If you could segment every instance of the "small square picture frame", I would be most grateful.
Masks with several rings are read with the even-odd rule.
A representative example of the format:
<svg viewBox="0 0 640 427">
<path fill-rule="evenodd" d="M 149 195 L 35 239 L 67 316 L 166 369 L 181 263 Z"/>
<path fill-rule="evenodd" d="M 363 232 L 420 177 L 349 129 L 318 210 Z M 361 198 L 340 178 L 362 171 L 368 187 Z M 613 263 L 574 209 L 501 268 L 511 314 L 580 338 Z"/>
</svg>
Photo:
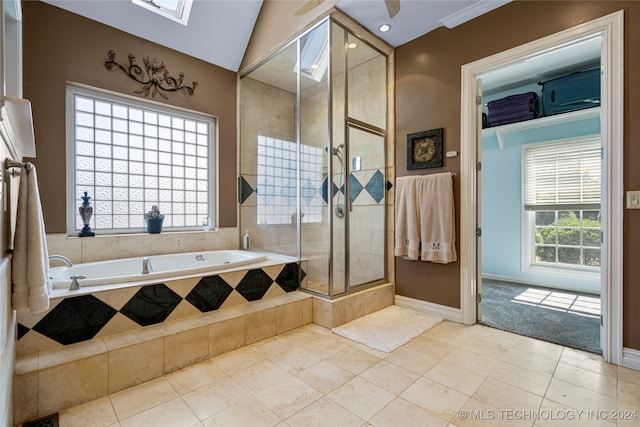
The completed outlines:
<svg viewBox="0 0 640 427">
<path fill-rule="evenodd" d="M 443 128 L 434 129 L 413 133 L 407 135 L 407 169 L 410 170 L 443 167 Z"/>
</svg>

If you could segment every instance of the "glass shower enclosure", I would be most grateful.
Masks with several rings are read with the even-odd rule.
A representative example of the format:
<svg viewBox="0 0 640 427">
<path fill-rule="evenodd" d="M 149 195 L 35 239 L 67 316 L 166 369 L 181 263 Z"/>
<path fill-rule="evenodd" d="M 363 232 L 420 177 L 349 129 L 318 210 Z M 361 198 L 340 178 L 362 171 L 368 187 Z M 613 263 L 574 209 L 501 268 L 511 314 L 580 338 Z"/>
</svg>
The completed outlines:
<svg viewBox="0 0 640 427">
<path fill-rule="evenodd" d="M 240 231 L 251 236 L 251 249 L 291 256 L 300 262 L 301 288 L 330 298 L 384 282 L 386 278 L 385 233 L 386 162 L 387 96 L 387 60 L 385 55 L 328 17 L 285 46 L 240 78 L 240 142 L 239 171 Z"/>
</svg>

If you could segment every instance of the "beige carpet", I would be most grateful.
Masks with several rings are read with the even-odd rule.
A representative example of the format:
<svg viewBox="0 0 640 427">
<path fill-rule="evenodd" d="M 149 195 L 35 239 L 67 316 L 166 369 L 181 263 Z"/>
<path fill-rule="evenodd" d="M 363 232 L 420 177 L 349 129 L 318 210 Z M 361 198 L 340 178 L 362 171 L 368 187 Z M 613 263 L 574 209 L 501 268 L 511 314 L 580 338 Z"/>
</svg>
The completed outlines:
<svg viewBox="0 0 640 427">
<path fill-rule="evenodd" d="M 350 322 L 346 324 L 332 329 L 332 332 L 377 350 L 389 353 L 424 332 L 443 320 L 434 316 L 394 305 Z"/>
</svg>

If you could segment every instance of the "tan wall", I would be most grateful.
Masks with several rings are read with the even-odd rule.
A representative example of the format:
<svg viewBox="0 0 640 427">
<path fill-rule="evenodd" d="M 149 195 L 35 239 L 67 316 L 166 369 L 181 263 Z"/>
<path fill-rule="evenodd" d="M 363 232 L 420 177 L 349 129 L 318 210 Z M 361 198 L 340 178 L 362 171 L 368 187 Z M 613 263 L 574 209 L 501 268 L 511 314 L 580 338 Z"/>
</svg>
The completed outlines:
<svg viewBox="0 0 640 427">
<path fill-rule="evenodd" d="M 264 0 L 262 6 L 239 71 L 244 74 L 243 70 L 268 56 L 283 44 L 293 39 L 295 36 L 327 13 L 338 0 L 330 0 L 324 1 L 304 15 L 294 15 L 298 10 L 306 4 L 308 0 Z"/>
<path fill-rule="evenodd" d="M 163 61 L 173 77 L 184 72 L 186 82 L 198 81 L 194 96 L 181 92 L 170 93 L 168 102 L 157 96 L 154 100 L 219 117 L 219 155 L 220 199 L 219 226 L 236 226 L 236 77 L 235 73 L 109 27 L 38 1 L 28 1 L 23 4 L 24 97 L 31 100 L 34 116 L 37 158 L 33 161 L 37 167 L 47 232 L 65 232 L 66 192 L 65 169 L 65 89 L 67 80 L 130 95 L 142 87 L 120 71 L 108 71 L 104 65 L 109 50 L 115 50 L 117 62 L 125 62 L 129 53 L 133 54 L 141 65 L 145 56 Z"/>
<path fill-rule="evenodd" d="M 396 53 L 396 139 L 404 142 L 408 133 L 444 126 L 445 150 L 460 150 L 460 104 L 461 94 L 460 69 L 462 65 L 517 46 L 623 9 L 625 13 L 625 36 L 624 175 L 625 189 L 634 190 L 640 188 L 640 176 L 633 168 L 636 159 L 640 161 L 640 123 L 635 119 L 640 113 L 640 85 L 635 77 L 640 71 L 640 2 L 618 1 L 547 1 L 543 2 L 516 1 L 454 29 L 441 28 L 397 48 Z M 396 286 L 397 294 L 459 308 L 460 296 L 460 278 L 459 263 L 440 265 L 428 263 L 412 263 L 396 258 Z M 625 210 L 624 215 L 624 236 L 623 339 L 625 347 L 640 349 L 640 312 L 635 308 L 640 302 L 640 288 L 637 279 L 640 275 L 640 264 L 635 262 L 640 248 L 640 212 Z M 396 160 L 397 176 L 405 176 L 414 173 L 406 170 L 406 145 L 400 142 L 396 147 Z M 445 159 L 445 170 L 460 171 L 459 159 Z M 455 198 L 459 201 L 459 183 L 455 184 Z M 459 224 L 459 212 L 456 219 Z"/>
</svg>

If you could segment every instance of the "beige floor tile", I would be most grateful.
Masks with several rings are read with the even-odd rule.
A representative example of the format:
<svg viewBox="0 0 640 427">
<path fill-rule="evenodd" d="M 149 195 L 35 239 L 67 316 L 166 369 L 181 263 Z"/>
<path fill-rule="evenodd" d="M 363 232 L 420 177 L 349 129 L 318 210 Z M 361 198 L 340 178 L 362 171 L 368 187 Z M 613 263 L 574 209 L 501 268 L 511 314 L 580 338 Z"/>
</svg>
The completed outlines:
<svg viewBox="0 0 640 427">
<path fill-rule="evenodd" d="M 575 409 L 559 403 L 544 398 L 541 406 L 538 419 L 536 421 L 536 426 L 543 427 L 612 427 L 616 425 L 616 421 L 612 422 L 599 414 L 595 408 L 588 411 Z M 606 411 L 606 418 L 609 418 L 609 413 Z"/>
<path fill-rule="evenodd" d="M 282 419 L 286 419 L 322 396 L 320 393 L 269 361 L 264 361 L 259 363 L 234 374 L 232 378 Z"/>
<path fill-rule="evenodd" d="M 231 375 L 236 372 L 260 362 L 264 360 L 264 357 L 251 350 L 249 347 L 244 347 L 217 357 L 211 360 L 228 375 Z"/>
<path fill-rule="evenodd" d="M 387 357 L 385 360 L 417 374 L 422 375 L 429 371 L 432 367 L 436 365 L 440 360 L 434 357 L 410 349 L 400 348 Z"/>
<path fill-rule="evenodd" d="M 383 359 L 382 361 L 360 374 L 360 377 L 396 395 L 400 394 L 420 377 L 419 375 L 406 369 L 400 367 Z"/>
<path fill-rule="evenodd" d="M 522 336 L 518 336 L 512 348 L 531 353 L 540 356 L 556 360 L 559 360 L 562 354 L 563 348 L 562 346 L 528 337 Z"/>
<path fill-rule="evenodd" d="M 420 352 L 424 354 L 429 355 L 438 359 L 442 359 L 455 348 L 455 346 L 444 341 L 423 336 L 418 336 L 403 346 L 404 348 Z"/>
<path fill-rule="evenodd" d="M 484 340 L 509 347 L 512 347 L 517 340 L 518 339 L 518 335 L 505 331 L 495 328 L 482 325 L 475 325 L 472 327 L 477 327 L 474 332 L 474 336 L 484 339 Z"/>
<path fill-rule="evenodd" d="M 470 397 L 427 378 L 420 378 L 399 396 L 404 399 L 434 414 L 443 419 L 450 420 L 455 416 L 457 412 Z"/>
<path fill-rule="evenodd" d="M 160 427 L 190 427 L 202 425 L 198 419 L 181 398 L 176 398 L 130 417 L 120 421 L 121 427 L 145 427 L 149 426 Z"/>
<path fill-rule="evenodd" d="M 296 374 L 314 365 L 322 360 L 320 357 L 310 352 L 303 348 L 297 347 L 268 359 L 275 364 L 291 374 Z"/>
<path fill-rule="evenodd" d="M 380 361 L 379 358 L 352 346 L 326 359 L 328 360 L 336 365 L 348 370 L 355 374 L 359 374 L 363 372 Z"/>
<path fill-rule="evenodd" d="M 445 362 L 441 362 L 435 366 L 423 376 L 458 391 L 468 396 L 472 395 L 484 380 L 486 376 L 478 373 L 459 365 L 456 365 Z"/>
<path fill-rule="evenodd" d="M 617 366 L 609 363 L 605 362 L 602 356 L 582 351 L 569 348 L 564 348 L 560 361 L 561 362 L 576 366 L 604 375 L 617 377 Z"/>
<path fill-rule="evenodd" d="M 616 398 L 617 394 L 617 381 L 615 377 L 608 376 L 599 374 L 592 371 L 563 363 L 559 363 L 553 377 L 560 380 Z"/>
<path fill-rule="evenodd" d="M 246 396 L 236 403 L 231 405 L 203 421 L 204 426 L 244 427 L 250 426 L 253 427 L 268 427 L 276 425 L 280 423 L 281 419 L 277 416 L 255 398 Z"/>
<path fill-rule="evenodd" d="M 534 411 L 538 409 L 543 398 L 540 396 L 510 385 L 488 378 L 478 388 L 472 397 L 494 408 L 501 410 L 517 410 Z"/>
<path fill-rule="evenodd" d="M 328 394 L 327 397 L 357 415 L 367 421 L 394 399 L 395 395 L 359 377 L 356 377 Z"/>
<path fill-rule="evenodd" d="M 205 361 L 172 373 L 166 375 L 167 379 L 179 394 L 183 394 L 203 386 L 220 379 L 225 376 L 224 372 L 211 360 Z"/>
<path fill-rule="evenodd" d="M 324 394 L 328 393 L 345 383 L 355 376 L 353 373 L 326 360 L 320 362 L 300 372 L 295 376 L 297 378 L 318 391 Z"/>
<path fill-rule="evenodd" d="M 320 336 L 312 342 L 305 345 L 305 349 L 313 353 L 322 358 L 327 358 L 345 349 L 351 345 L 335 339 L 331 336 Z"/>
<path fill-rule="evenodd" d="M 496 360 L 482 355 L 473 351 L 463 348 L 456 348 L 444 357 L 441 361 L 454 365 L 464 367 L 480 374 L 487 375 L 491 373 L 496 367 L 501 365 L 501 362 L 496 361 Z"/>
<path fill-rule="evenodd" d="M 295 426 L 333 427 L 337 426 L 344 427 L 352 427 L 362 426 L 365 421 L 350 411 L 328 398 L 323 397 L 300 411 L 286 420 L 287 425 L 294 427 Z"/>
<path fill-rule="evenodd" d="M 227 376 L 182 395 L 182 398 L 200 420 L 204 420 L 233 405 L 241 401 L 247 397 L 247 391 Z"/>
<path fill-rule="evenodd" d="M 117 417 L 110 400 L 109 397 L 105 397 L 65 410 L 59 412 L 59 422 L 61 426 L 68 427 L 84 427 L 88 426 L 97 427 L 106 427 L 112 425 L 118 421 Z"/>
<path fill-rule="evenodd" d="M 631 383 L 640 384 L 640 371 L 638 371 L 623 367 L 619 366 L 617 369 L 618 373 L 618 379 Z"/>
<path fill-rule="evenodd" d="M 591 410 L 600 410 L 609 411 L 617 408 L 617 400 L 608 396 L 554 378 L 551 382 L 549 388 L 545 397 L 556 402 L 576 409 Z"/>
<path fill-rule="evenodd" d="M 376 427 L 399 427 L 416 426 L 445 427 L 448 425 L 448 421 L 438 417 L 423 409 L 399 397 L 397 397 L 368 421 L 370 425 Z"/>
<path fill-rule="evenodd" d="M 507 346 L 486 340 L 476 336 L 471 336 L 468 340 L 459 345 L 460 348 L 463 348 L 481 355 L 484 357 L 496 360 L 502 360 L 511 348 Z"/>
<path fill-rule="evenodd" d="M 640 408 L 640 384 L 632 383 L 620 380 L 618 383 L 618 393 L 617 395 L 619 400 L 628 403 Z"/>
<path fill-rule="evenodd" d="M 110 395 L 111 401 L 119 420 L 122 420 L 178 397 L 178 395 L 166 378 L 162 377 L 127 389 Z"/>
<path fill-rule="evenodd" d="M 516 366 L 504 363 L 503 363 L 492 371 L 488 378 L 490 378 L 535 394 L 540 396 L 544 396 L 546 392 L 552 377 L 551 375 L 532 371 Z"/>
<path fill-rule="evenodd" d="M 502 360 L 503 361 L 509 364 L 547 375 L 553 375 L 557 365 L 558 361 L 554 359 L 543 357 L 524 351 L 514 349 L 510 349 Z"/>
</svg>

